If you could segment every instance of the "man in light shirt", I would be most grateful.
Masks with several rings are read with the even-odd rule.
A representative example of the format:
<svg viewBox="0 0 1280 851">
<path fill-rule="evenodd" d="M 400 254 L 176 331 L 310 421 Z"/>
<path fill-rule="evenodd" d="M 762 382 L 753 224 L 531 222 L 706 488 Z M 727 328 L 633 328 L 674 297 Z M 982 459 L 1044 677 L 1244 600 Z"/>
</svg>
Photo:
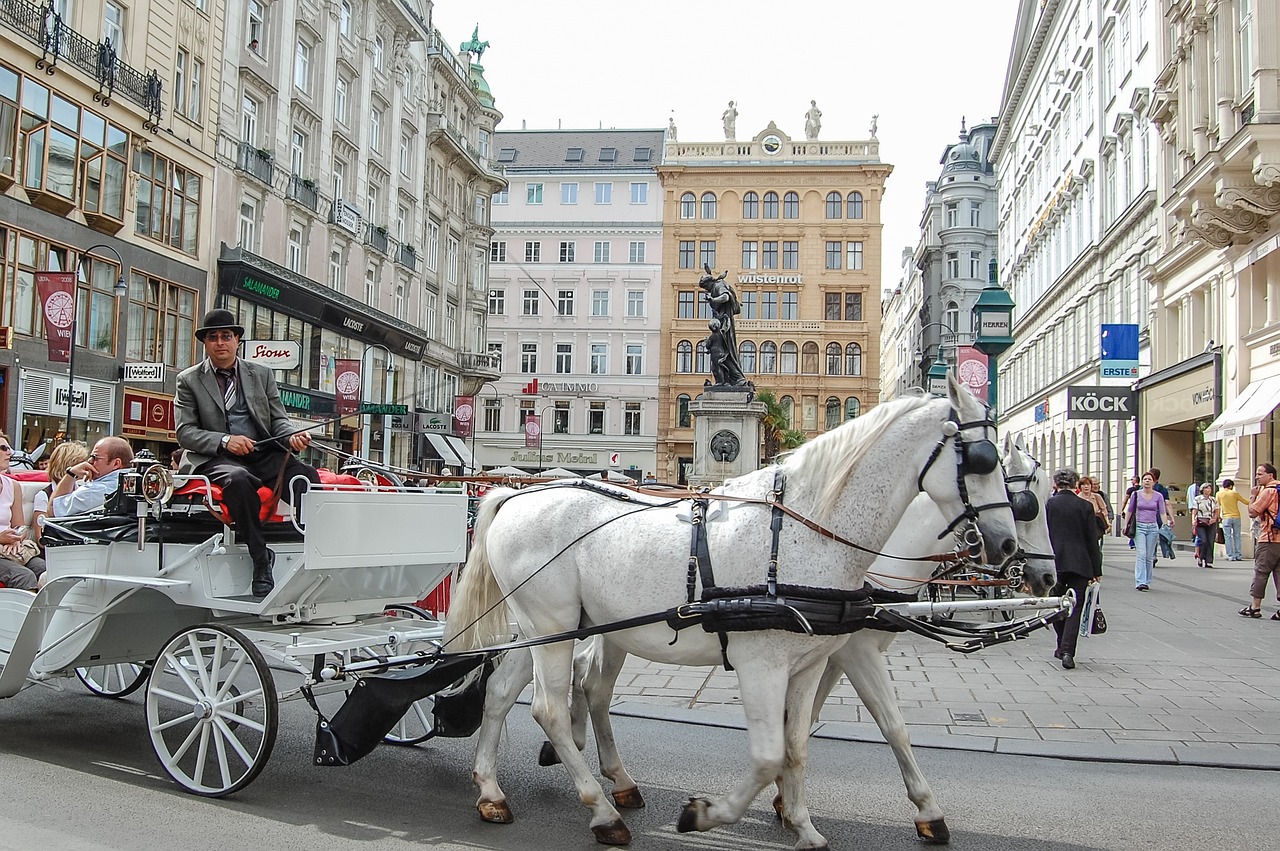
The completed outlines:
<svg viewBox="0 0 1280 851">
<path fill-rule="evenodd" d="M 86 460 L 69 468 L 61 479 L 55 484 L 50 502 L 54 518 L 88 513 L 102 509 L 107 499 L 119 489 L 119 475 L 121 470 L 131 465 L 133 460 L 133 452 L 127 440 L 117 436 L 108 436 L 97 441 Z"/>
</svg>

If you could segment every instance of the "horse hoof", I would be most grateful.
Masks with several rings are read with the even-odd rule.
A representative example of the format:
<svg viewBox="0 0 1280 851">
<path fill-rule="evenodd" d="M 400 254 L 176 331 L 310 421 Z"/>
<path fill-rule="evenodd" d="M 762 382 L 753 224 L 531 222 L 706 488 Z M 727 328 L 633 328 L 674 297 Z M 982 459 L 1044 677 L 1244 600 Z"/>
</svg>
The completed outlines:
<svg viewBox="0 0 1280 851">
<path fill-rule="evenodd" d="M 483 821 L 491 823 L 504 824 L 511 824 L 515 820 L 511 810 L 505 801 L 481 801 L 477 803 L 477 809 Z"/>
<path fill-rule="evenodd" d="M 778 820 L 785 820 L 781 793 L 777 793 L 773 799 L 772 805 L 775 815 Z"/>
<path fill-rule="evenodd" d="M 944 818 L 940 818 L 930 821 L 916 823 L 917 836 L 921 839 L 932 844 L 949 844 L 951 836 Z"/>
<path fill-rule="evenodd" d="M 641 809 L 645 807 L 645 802 L 640 792 L 636 786 L 629 789 L 615 790 L 611 793 L 616 806 L 625 809 Z"/>
<path fill-rule="evenodd" d="M 703 798 L 691 798 L 683 808 L 677 824 L 677 832 L 685 833 L 703 829 L 697 826 L 701 816 L 705 814 L 710 802 Z"/>
<path fill-rule="evenodd" d="M 560 764 L 561 761 L 555 748 L 549 741 L 544 741 L 541 747 L 538 759 L 539 766 L 546 767 Z"/>
<path fill-rule="evenodd" d="M 619 819 L 611 823 L 592 827 L 591 829 L 598 843 L 606 845 L 628 845 L 631 840 L 631 833 L 623 821 Z"/>
</svg>

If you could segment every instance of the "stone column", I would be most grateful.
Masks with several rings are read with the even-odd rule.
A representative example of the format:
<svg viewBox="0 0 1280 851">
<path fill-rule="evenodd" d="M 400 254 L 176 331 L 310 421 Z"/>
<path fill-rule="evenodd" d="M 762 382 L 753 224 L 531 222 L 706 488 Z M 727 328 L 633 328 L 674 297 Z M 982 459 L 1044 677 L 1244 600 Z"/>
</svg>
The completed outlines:
<svg viewBox="0 0 1280 851">
<path fill-rule="evenodd" d="M 763 417 L 766 411 L 764 404 L 753 400 L 753 394 L 749 389 L 709 387 L 688 405 L 695 427 L 693 458 L 693 471 L 688 480 L 690 487 L 715 487 L 730 479 L 759 469 Z"/>
</svg>

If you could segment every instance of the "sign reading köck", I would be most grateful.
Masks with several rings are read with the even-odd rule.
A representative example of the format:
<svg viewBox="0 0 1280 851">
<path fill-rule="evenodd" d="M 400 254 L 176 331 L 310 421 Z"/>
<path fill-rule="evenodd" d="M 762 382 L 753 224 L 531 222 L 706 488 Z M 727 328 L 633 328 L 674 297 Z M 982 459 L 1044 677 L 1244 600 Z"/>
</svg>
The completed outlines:
<svg viewBox="0 0 1280 851">
<path fill-rule="evenodd" d="M 1068 419 L 1128 419 L 1136 415 L 1136 394 L 1128 387 L 1100 386 L 1068 386 Z"/>
</svg>

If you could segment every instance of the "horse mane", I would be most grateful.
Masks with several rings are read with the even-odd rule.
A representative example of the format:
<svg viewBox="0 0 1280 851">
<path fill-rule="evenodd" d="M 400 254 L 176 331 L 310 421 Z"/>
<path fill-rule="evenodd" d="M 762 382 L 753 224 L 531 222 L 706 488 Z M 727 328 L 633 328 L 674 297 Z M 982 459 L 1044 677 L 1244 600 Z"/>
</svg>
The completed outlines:
<svg viewBox="0 0 1280 851">
<path fill-rule="evenodd" d="M 847 486 L 848 481 L 873 445 L 895 421 L 928 405 L 935 398 L 922 395 L 904 397 L 880 404 L 867 413 L 817 437 L 795 450 L 782 464 L 788 471 L 800 477 L 823 483 L 814 511 L 816 520 L 823 523 Z"/>
</svg>

